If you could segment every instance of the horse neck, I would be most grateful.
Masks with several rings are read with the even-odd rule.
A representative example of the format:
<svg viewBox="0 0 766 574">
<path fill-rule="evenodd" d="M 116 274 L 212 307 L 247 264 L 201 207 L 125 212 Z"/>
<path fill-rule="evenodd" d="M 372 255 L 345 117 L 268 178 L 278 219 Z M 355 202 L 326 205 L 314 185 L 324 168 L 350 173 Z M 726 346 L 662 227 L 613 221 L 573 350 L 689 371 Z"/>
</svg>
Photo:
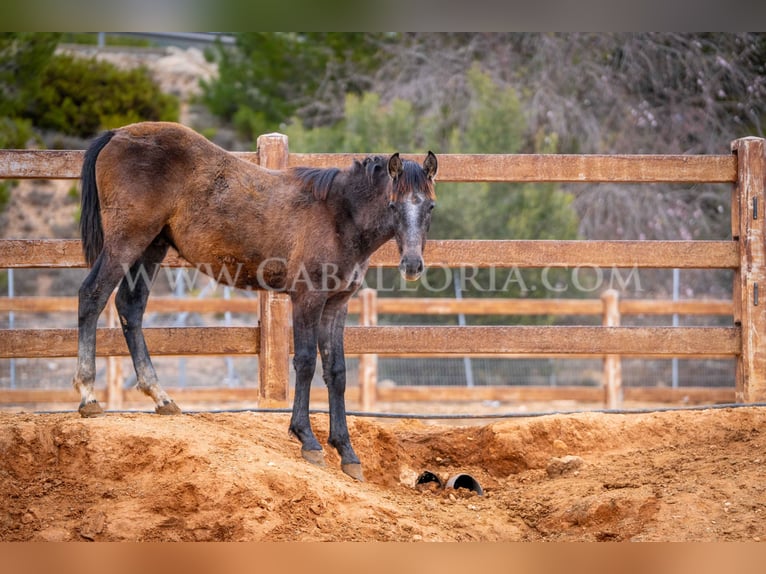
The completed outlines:
<svg viewBox="0 0 766 574">
<path fill-rule="evenodd" d="M 345 187 L 341 193 L 331 194 L 328 198 L 333 205 L 333 211 L 338 223 L 338 230 L 342 237 L 345 245 L 357 245 L 361 256 L 368 257 L 387 241 L 394 237 L 394 222 L 388 207 L 388 199 L 386 193 L 367 193 L 351 187 Z"/>
</svg>

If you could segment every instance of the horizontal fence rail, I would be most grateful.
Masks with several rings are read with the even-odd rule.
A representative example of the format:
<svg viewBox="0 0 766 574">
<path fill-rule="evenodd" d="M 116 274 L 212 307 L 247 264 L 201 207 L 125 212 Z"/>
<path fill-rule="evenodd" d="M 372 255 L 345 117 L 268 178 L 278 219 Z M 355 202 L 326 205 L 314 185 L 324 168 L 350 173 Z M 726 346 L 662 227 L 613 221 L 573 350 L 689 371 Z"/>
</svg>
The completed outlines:
<svg viewBox="0 0 766 574">
<path fill-rule="evenodd" d="M 613 354 L 642 357 L 723 357 L 738 355 L 741 345 L 739 330 L 735 328 L 695 327 L 590 327 L 474 326 L 456 327 L 392 326 L 370 327 L 347 326 L 343 344 L 348 354 L 373 354 L 403 357 L 446 355 L 564 356 Z M 153 355 L 217 355 L 258 354 L 260 342 L 259 329 L 243 327 L 191 327 L 159 328 L 144 328 L 148 348 Z M 0 357 L 20 358 L 69 357 L 77 354 L 77 329 L 64 329 L 13 329 L 0 339 Z M 97 332 L 97 355 L 102 356 L 125 356 L 129 354 L 120 329 L 100 328 Z M 288 351 L 293 352 L 292 341 Z"/>
<path fill-rule="evenodd" d="M 506 268 L 583 267 L 713 269 L 737 269 L 741 257 L 738 243 L 734 241 L 609 241 L 501 240 L 432 240 L 427 243 L 425 254 L 429 267 Z M 86 266 L 79 240 L 32 240 L 0 239 L 0 268 L 82 268 Z M 371 258 L 371 265 L 392 268 L 399 267 L 399 256 L 393 240 L 381 247 Z M 172 250 L 162 264 L 171 267 L 186 267 L 190 264 Z"/>
<path fill-rule="evenodd" d="M 467 298 L 461 299 L 392 297 L 376 299 L 374 310 L 375 314 L 434 315 L 600 315 L 604 311 L 601 299 L 526 299 L 504 298 Z M 147 313 L 181 313 L 185 312 L 208 313 L 259 313 L 258 297 L 206 298 L 151 296 L 147 304 Z M 618 301 L 621 315 L 733 315 L 733 301 L 714 299 L 682 300 L 622 300 Z M 16 296 L 12 298 L 0 296 L 0 312 L 33 313 L 76 312 L 78 304 L 77 297 Z M 362 313 L 362 301 L 358 296 L 349 301 L 348 313 L 354 315 Z"/>
<path fill-rule="evenodd" d="M 745 138 L 733 142 L 731 155 L 690 156 L 676 155 L 502 155 L 445 154 L 440 156 L 439 182 L 683 183 L 732 183 L 732 240 L 715 241 L 429 241 L 425 254 L 430 267 L 506 268 L 589 267 L 683 269 L 729 269 L 734 271 L 734 296 L 732 302 L 718 302 L 718 311 L 733 316 L 731 327 L 622 327 L 612 312 L 601 327 L 382 327 L 370 316 L 362 317 L 362 326 L 349 326 L 345 335 L 346 351 L 364 357 L 437 355 L 540 356 L 734 357 L 737 362 L 735 393 L 737 400 L 753 401 L 766 400 L 766 317 L 759 308 L 766 279 L 766 236 L 764 232 L 764 185 L 766 178 L 763 139 Z M 149 347 L 154 354 L 259 354 L 260 399 L 279 402 L 288 399 L 287 368 L 291 344 L 289 332 L 289 302 L 284 295 L 268 292 L 258 298 L 258 327 L 158 328 L 145 330 Z M 78 179 L 84 152 L 80 151 L 0 150 L 0 179 Z M 0 268 L 67 268 L 84 266 L 79 241 L 0 239 Z M 16 329 L 4 332 L 0 341 L 0 357 L 72 356 L 76 354 L 75 329 Z M 258 138 L 258 152 L 236 153 L 241 158 L 275 170 L 298 165 L 321 167 L 344 167 L 367 154 L 289 154 L 285 135 L 272 134 Z M 111 325 L 98 331 L 98 354 L 123 357 L 127 352 L 120 330 Z M 681 309 L 663 302 L 615 301 L 609 305 L 621 312 L 656 312 Z M 397 267 L 399 254 L 390 242 L 373 255 L 372 266 Z M 439 312 L 466 313 L 466 309 L 443 301 L 432 304 Z M 189 265 L 175 252 L 166 258 L 165 264 L 174 268 Z M 571 302 L 571 310 L 583 310 L 593 302 Z M 380 300 L 378 312 L 401 304 Z M 404 157 L 420 161 L 422 156 L 406 153 Z M 377 389 L 378 399 L 388 391 Z"/>
<path fill-rule="evenodd" d="M 565 183 L 569 182 L 670 183 L 734 183 L 737 179 L 737 160 L 735 155 L 690 156 L 686 155 L 571 155 L 531 154 L 439 154 L 438 182 L 512 182 Z M 4 166 L 2 177 L 10 179 L 79 179 L 84 152 L 68 150 L 0 150 L 0 165 Z M 331 167 L 345 167 L 369 154 L 303 153 L 289 153 L 286 166 Z M 243 160 L 259 163 L 261 158 L 258 152 L 232 152 Z M 402 154 L 402 158 L 422 161 L 424 155 Z"/>
<path fill-rule="evenodd" d="M 733 303 L 728 300 L 617 300 L 615 308 L 611 310 L 606 295 L 600 299 L 430 298 L 378 298 L 373 290 L 367 288 L 349 302 L 349 314 L 360 315 L 365 325 L 376 325 L 379 315 L 545 315 L 556 316 L 579 315 L 601 315 L 606 325 L 608 313 L 616 311 L 620 315 L 733 315 Z M 407 391 L 406 386 L 394 391 L 377 387 L 377 368 L 378 344 L 371 349 L 361 349 L 359 332 L 350 327 L 345 342 L 348 356 L 361 356 L 359 401 L 370 411 L 377 402 L 389 400 L 433 400 L 433 394 Z M 226 298 L 198 298 L 161 296 L 149 298 L 147 313 L 169 314 L 190 312 L 205 313 L 234 313 L 251 314 L 255 319 L 261 308 L 257 296 Z M 73 348 L 61 344 L 61 340 L 73 340 L 74 330 L 42 333 L 38 331 L 19 332 L 0 353 L 28 357 L 33 353 L 46 358 L 57 352 L 67 357 Z M 74 297 L 0 297 L 0 312 L 29 313 L 76 313 L 78 300 Z M 209 355 L 226 354 L 226 349 L 237 349 L 240 354 L 258 354 L 260 334 L 258 328 L 235 331 L 218 328 L 215 347 L 206 346 Z M 171 328 L 174 338 L 164 340 L 161 329 L 151 335 L 153 352 L 158 355 L 186 354 L 199 339 L 199 328 L 182 334 Z M 685 388 L 663 393 L 658 388 L 644 395 L 655 401 L 677 400 L 682 393 L 685 400 L 721 400 L 727 390 Z M 517 347 L 513 352 L 466 352 L 465 348 L 458 352 L 458 356 L 476 358 L 564 358 L 571 355 L 542 352 L 538 347 L 531 353 L 521 353 Z M 99 354 L 105 356 L 126 356 L 126 349 L 116 329 L 100 331 Z M 497 400 L 477 398 L 488 392 L 447 388 L 434 390 L 442 400 Z M 233 397 L 231 388 L 190 393 L 182 388 L 185 400 L 196 399 L 221 402 Z M 619 404 L 619 398 L 612 398 L 610 389 L 622 390 L 621 370 L 604 368 L 604 385 L 607 390 L 606 403 Z M 0 404 L 33 397 L 49 401 L 60 395 L 20 391 L 7 393 L 0 392 Z M 578 387 L 559 387 L 543 393 L 549 400 L 593 395 L 593 389 L 584 395 Z M 429 353 L 422 348 L 415 352 L 385 353 L 388 358 L 406 358 L 443 356 L 444 348 Z M 107 371 L 107 388 L 123 394 L 121 372 Z M 638 356 L 645 358 L 665 358 L 670 349 L 663 348 L 661 353 L 653 354 L 645 347 Z M 604 359 L 603 354 L 583 352 L 576 355 L 581 358 Z M 252 399 L 253 389 L 241 389 L 240 400 Z M 624 353 L 606 358 L 605 365 L 626 356 L 632 356 Z M 632 390 L 625 389 L 621 394 L 627 398 L 639 396 Z M 523 394 L 531 400 L 538 396 L 528 388 Z M 695 329 L 690 329 L 692 336 L 702 335 Z M 728 401 L 732 401 L 733 391 L 728 391 Z M 108 313 L 115 313 L 111 302 Z M 115 381 L 109 380 L 112 375 L 120 378 Z M 206 330 L 207 336 L 216 334 Z M 724 354 L 718 358 L 731 358 Z"/>
</svg>

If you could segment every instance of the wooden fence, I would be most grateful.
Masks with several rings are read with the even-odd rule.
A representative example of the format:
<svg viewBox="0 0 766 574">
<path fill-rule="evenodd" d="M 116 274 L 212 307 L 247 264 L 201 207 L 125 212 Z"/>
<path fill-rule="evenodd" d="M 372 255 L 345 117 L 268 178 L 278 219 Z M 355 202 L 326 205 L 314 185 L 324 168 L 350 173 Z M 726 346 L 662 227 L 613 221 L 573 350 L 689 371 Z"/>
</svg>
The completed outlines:
<svg viewBox="0 0 766 574">
<path fill-rule="evenodd" d="M 731 269 L 734 273 L 731 327 L 628 327 L 609 324 L 601 326 L 511 326 L 429 327 L 360 325 L 346 329 L 345 344 L 348 354 L 373 355 L 401 355 L 404 350 L 417 350 L 415 354 L 464 355 L 506 355 L 660 357 L 733 357 L 737 362 L 734 399 L 746 402 L 766 401 L 766 316 L 760 311 L 759 286 L 765 284 L 764 186 L 766 178 L 763 138 L 745 138 L 733 141 L 730 154 L 701 156 L 618 155 L 440 155 L 439 181 L 468 182 L 504 181 L 517 182 L 732 183 L 732 239 L 716 241 L 429 241 L 427 263 L 447 267 L 557 267 Z M 258 299 L 260 323 L 256 327 L 146 328 L 147 344 L 154 355 L 259 355 L 259 400 L 264 407 L 288 403 L 289 358 L 292 342 L 289 330 L 289 300 L 282 293 L 266 292 Z M 0 155 L 0 178 L 77 179 L 83 155 L 81 151 L 1 150 Z M 0 240 L 0 268 L 84 267 L 78 240 Z M 76 356 L 75 329 L 16 329 L 3 332 L 0 341 L 0 358 Z M 258 138 L 258 152 L 237 155 L 275 170 L 297 165 L 320 167 L 346 166 L 359 154 L 289 154 L 285 135 L 269 134 Z M 128 352 L 118 327 L 98 329 L 98 354 L 102 356 L 126 356 Z M 387 244 L 372 257 L 372 266 L 396 267 L 399 261 L 394 244 Z M 171 266 L 187 265 L 177 254 L 169 254 L 164 264 Z"/>
<path fill-rule="evenodd" d="M 362 326 L 376 326 L 380 315 L 499 316 L 539 315 L 546 316 L 600 316 L 603 326 L 619 326 L 624 315 L 661 316 L 677 315 L 690 316 L 733 316 L 733 305 L 731 300 L 620 300 L 616 290 L 606 290 L 599 299 L 429 298 L 379 298 L 375 289 L 363 289 L 349 304 L 349 314 L 357 317 Z M 406 400 L 457 401 L 476 400 L 476 396 L 483 395 L 501 399 L 505 396 L 534 395 L 537 400 L 553 400 L 575 394 L 581 397 L 590 397 L 590 402 L 604 401 L 607 406 L 615 409 L 621 405 L 624 394 L 620 356 L 594 353 L 587 357 L 603 360 L 602 386 L 598 388 L 576 389 L 562 387 L 538 388 L 526 393 L 518 388 L 492 390 L 450 386 L 443 388 L 426 387 L 378 389 L 378 363 L 376 354 L 360 354 L 358 395 L 357 399 L 363 410 L 372 411 L 380 394 L 389 402 Z M 238 297 L 225 299 L 157 296 L 150 298 L 146 313 L 169 314 L 190 312 L 204 314 L 237 313 L 250 315 L 257 322 L 260 305 L 257 297 Z M 60 313 L 77 314 L 77 297 L 35 297 L 0 297 L 0 312 L 29 313 Z M 702 402 L 733 401 L 733 391 L 728 388 L 687 388 L 674 392 L 665 388 L 655 389 L 649 387 L 641 390 L 627 389 L 631 398 L 648 401 L 661 402 L 677 400 L 681 392 L 687 401 Z M 114 409 L 124 402 L 122 363 L 117 357 L 107 357 L 106 400 Z M 20 397 L 33 398 L 34 402 L 49 403 L 60 397 L 61 393 L 18 391 L 0 391 L 0 404 L 18 402 Z M 210 389 L 191 396 L 213 402 L 220 402 L 233 392 L 229 389 Z M 535 353 L 521 354 L 509 352 L 501 354 L 468 354 L 472 358 L 537 358 L 550 356 Z M 117 326 L 116 308 L 111 300 L 106 310 L 107 327 Z M 440 356 L 432 354 L 402 351 L 388 356 L 405 358 Z M 243 390 L 239 397 L 246 400 L 253 390 Z"/>
</svg>

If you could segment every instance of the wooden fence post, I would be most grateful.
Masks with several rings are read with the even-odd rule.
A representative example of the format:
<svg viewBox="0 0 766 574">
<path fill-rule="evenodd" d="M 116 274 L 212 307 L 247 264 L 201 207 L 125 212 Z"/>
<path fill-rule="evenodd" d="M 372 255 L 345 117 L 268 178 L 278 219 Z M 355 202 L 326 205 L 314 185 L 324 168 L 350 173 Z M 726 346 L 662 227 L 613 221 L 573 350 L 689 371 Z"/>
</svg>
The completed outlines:
<svg viewBox="0 0 766 574">
<path fill-rule="evenodd" d="M 623 399 L 621 356 L 612 354 L 604 356 L 603 365 L 603 369 L 605 396 L 605 406 L 610 409 L 621 408 Z M 606 327 L 620 327 L 619 293 L 613 289 L 608 289 L 602 293 L 601 297 L 603 306 L 603 315 L 602 324 Z"/>
<path fill-rule="evenodd" d="M 119 410 L 123 408 L 123 384 L 122 361 L 122 357 L 108 356 L 106 360 L 107 403 L 108 410 Z M 107 327 L 112 328 L 118 327 L 119 323 L 115 303 L 116 290 L 110 298 L 107 305 Z"/>
<path fill-rule="evenodd" d="M 762 138 L 747 137 L 732 141 L 731 149 L 737 156 L 737 180 L 732 197 L 732 238 L 740 244 L 740 267 L 735 272 L 733 289 L 734 321 L 741 327 L 742 349 L 737 359 L 735 395 L 737 402 L 755 402 L 766 401 L 766 314 L 763 307 L 766 303 L 766 236 L 764 222 L 766 218 L 766 199 L 763 194 L 766 183 L 766 162 L 764 142 Z"/>
<path fill-rule="evenodd" d="M 291 308 L 288 295 L 273 291 L 260 291 L 259 296 L 260 319 L 259 384 L 259 407 L 283 407 L 287 405 L 289 394 L 289 379 L 290 325 Z M 257 142 L 259 165 L 269 169 L 282 170 L 287 168 L 289 152 L 287 135 L 273 133 L 259 136 Z"/>
<path fill-rule="evenodd" d="M 359 360 L 359 379 L 361 411 L 371 411 L 375 403 L 376 399 L 378 363 L 378 356 L 375 354 L 362 354 Z M 376 326 L 378 322 L 377 303 L 377 293 L 375 289 L 367 288 L 360 291 L 359 294 L 362 308 L 360 316 L 360 321 L 363 326 Z"/>
</svg>

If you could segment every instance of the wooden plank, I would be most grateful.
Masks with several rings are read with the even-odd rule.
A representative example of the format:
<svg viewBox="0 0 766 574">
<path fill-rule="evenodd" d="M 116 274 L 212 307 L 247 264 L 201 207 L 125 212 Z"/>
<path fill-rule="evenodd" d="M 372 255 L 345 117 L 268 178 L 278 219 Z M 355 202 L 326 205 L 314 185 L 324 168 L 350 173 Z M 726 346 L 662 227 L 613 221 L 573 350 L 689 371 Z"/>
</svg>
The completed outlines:
<svg viewBox="0 0 766 574">
<path fill-rule="evenodd" d="M 5 297 L 0 297 L 0 312 L 6 312 L 10 311 L 15 312 L 41 313 L 64 312 L 70 313 L 77 311 L 78 301 L 76 297 L 43 297 L 22 296 L 13 298 Z"/>
<path fill-rule="evenodd" d="M 290 327 L 291 308 L 290 301 L 287 295 L 266 290 L 259 295 L 261 336 L 259 354 L 259 371 L 260 405 L 275 407 L 287 406 L 289 391 L 289 350 L 292 343 L 292 335 Z M 289 156 L 287 136 L 276 133 L 259 136 L 257 140 L 259 163 L 264 168 L 276 170 L 286 168 Z"/>
<path fill-rule="evenodd" d="M 691 300 L 633 300 L 621 299 L 619 305 L 621 314 L 668 315 L 676 314 L 683 315 L 733 315 L 733 302 L 729 300 L 715 300 L 711 299 Z"/>
<path fill-rule="evenodd" d="M 739 353 L 741 340 L 739 328 L 695 327 L 526 327 L 363 327 L 351 326 L 346 328 L 345 347 L 349 355 L 368 353 L 402 356 L 456 355 L 500 355 L 557 356 L 618 354 L 625 356 L 670 357 L 733 356 Z M 148 328 L 144 330 L 150 352 L 156 355 L 230 355 L 259 353 L 261 334 L 259 328 L 241 327 L 187 327 L 183 328 Z M 0 340 L 0 358 L 76 357 L 76 329 L 5 329 Z M 99 356 L 124 356 L 128 354 L 120 329 L 98 329 L 97 352 Z"/>
<path fill-rule="evenodd" d="M 55 239 L 0 239 L 0 268 L 85 268 L 86 264 L 82 252 L 81 242 L 77 240 Z M 190 264 L 179 256 L 175 250 L 171 249 L 162 264 L 168 267 L 186 267 Z"/>
<path fill-rule="evenodd" d="M 742 339 L 738 328 L 696 327 L 585 327 L 555 326 L 534 327 L 528 326 L 500 327 L 356 327 L 350 326 L 345 329 L 345 348 L 348 353 L 376 353 L 381 355 L 409 353 L 456 355 L 505 353 L 570 355 L 617 354 L 624 356 L 685 356 L 690 357 L 738 355 Z"/>
<path fill-rule="evenodd" d="M 428 242 L 424 255 L 427 267 L 462 267 L 467 274 L 478 268 L 540 268 L 561 267 L 575 269 L 600 268 L 604 274 L 611 273 L 613 268 L 627 269 L 617 278 L 616 273 L 610 278 L 628 281 L 630 277 L 629 271 L 636 267 L 655 268 L 686 268 L 691 269 L 720 268 L 736 268 L 739 264 L 739 248 L 737 242 L 731 241 L 584 241 L 524 240 L 436 240 Z M 397 267 L 400 259 L 395 244 L 389 241 L 371 257 L 371 266 Z"/>
<path fill-rule="evenodd" d="M 80 179 L 81 171 L 85 150 L 14 150 L 0 150 L 0 179 Z M 247 161 L 258 163 L 258 152 L 233 152 L 236 156 Z"/>
<path fill-rule="evenodd" d="M 289 355 L 293 346 L 292 332 L 290 328 L 290 315 L 291 309 L 289 299 L 286 295 L 265 290 L 259 298 L 261 303 L 260 312 L 259 384 L 260 388 L 260 396 L 264 405 L 279 406 L 285 406 L 287 401 L 289 385 Z"/>
<path fill-rule="evenodd" d="M 377 314 L 429 315 L 449 315 L 461 313 L 469 315 L 599 315 L 602 311 L 602 305 L 599 299 L 557 299 L 473 298 L 460 300 L 444 298 L 377 298 Z M 183 298 L 160 296 L 151 296 L 147 306 L 147 313 L 177 313 L 184 312 L 207 313 L 258 313 L 259 306 L 257 297 L 225 299 L 215 298 Z M 620 314 L 653 315 L 733 315 L 733 302 L 728 300 L 624 300 L 620 301 Z M 0 297 L 0 312 L 27 312 L 32 313 L 77 312 L 77 297 L 39 297 L 21 296 L 12 298 Z M 359 314 L 361 310 L 360 298 L 354 298 L 349 303 L 349 314 Z"/>
<path fill-rule="evenodd" d="M 736 157 L 729 155 L 592 155 L 540 154 L 438 154 L 439 172 L 437 177 L 439 182 L 603 182 L 648 183 L 663 182 L 678 183 L 735 182 L 737 169 Z M 0 178 L 79 179 L 84 152 L 79 150 L 0 150 Z M 287 166 L 335 167 L 348 168 L 355 159 L 361 159 L 370 154 L 291 153 L 287 161 Z M 251 152 L 232 152 L 237 156 L 248 161 L 259 161 L 258 155 Z M 422 162 L 425 154 L 403 154 L 403 158 Z"/>
<path fill-rule="evenodd" d="M 260 330 L 256 327 L 185 327 L 181 328 L 145 328 L 144 333 L 150 353 L 154 355 L 219 355 L 258 354 L 260 346 Z M 73 357 L 77 355 L 77 330 L 73 328 L 66 329 L 25 329 L 3 330 L 0 339 L 0 358 Z M 104 328 L 97 331 L 97 356 L 128 356 L 128 350 L 120 328 Z"/>
<path fill-rule="evenodd" d="M 603 382 L 605 394 L 605 406 L 612 409 L 621 407 L 624 397 L 622 381 L 622 373 L 621 356 L 616 354 L 609 354 L 604 357 L 603 362 Z M 604 308 L 604 312 L 602 318 L 602 323 L 604 327 L 619 327 L 621 318 L 619 310 L 619 293 L 613 289 L 608 289 L 602 293 L 601 297 Z"/>
<path fill-rule="evenodd" d="M 236 298 L 230 299 L 208 298 L 184 298 L 160 296 L 156 297 L 150 297 L 147 306 L 147 313 L 179 313 L 184 312 L 207 313 L 223 313 L 228 312 L 257 314 L 259 310 L 258 298 Z M 23 296 L 19 297 L 0 297 L 0 312 L 12 311 L 17 312 L 41 313 L 64 312 L 70 313 L 78 311 L 78 299 L 74 297 L 44 297 Z"/>
<path fill-rule="evenodd" d="M 428 242 L 425 253 L 426 265 L 432 267 L 462 268 L 469 282 L 475 269 L 488 267 L 501 268 L 538 268 L 561 267 L 581 270 L 587 274 L 589 268 L 600 268 L 606 279 L 630 282 L 633 267 L 694 269 L 723 268 L 736 269 L 740 263 L 739 244 L 735 241 L 587 241 L 519 240 L 435 240 Z M 0 268 L 56 268 L 85 267 L 79 240 L 0 240 Z M 398 267 L 400 258 L 393 240 L 380 248 L 370 259 L 373 266 Z M 163 265 L 173 267 L 190 265 L 173 252 L 164 260 Z M 617 269 L 626 269 L 618 274 Z"/>
<path fill-rule="evenodd" d="M 109 356 L 106 361 L 107 408 L 111 410 L 121 409 L 123 404 L 123 395 L 124 379 L 122 369 L 123 360 L 119 357 Z M 117 293 L 113 292 L 108 303 L 106 308 L 107 328 L 117 328 L 120 324 L 118 315 L 114 301 Z"/>
<path fill-rule="evenodd" d="M 602 311 L 602 302 L 598 299 L 536 299 L 498 298 L 470 298 L 461 300 L 446 298 L 417 298 L 390 297 L 378 298 L 377 309 L 378 314 L 448 315 L 461 313 L 469 315 L 600 315 Z M 733 301 L 716 299 L 684 300 L 631 300 L 621 299 L 620 304 L 620 314 L 670 315 L 674 314 L 689 315 L 731 315 L 733 311 Z M 357 314 L 361 313 L 361 306 L 357 297 L 349 301 L 349 314 Z"/>
<path fill-rule="evenodd" d="M 439 172 L 436 179 L 440 182 L 612 182 L 635 183 L 677 182 L 734 182 L 736 177 L 736 161 L 729 155 L 576 155 L 554 154 L 438 154 Z M 355 159 L 360 160 L 368 154 L 296 154 L 290 156 L 289 166 L 340 167 L 348 167 Z M 424 155 L 412 154 L 402 154 L 403 158 L 422 162 Z"/>
<path fill-rule="evenodd" d="M 575 358 L 582 359 L 602 360 L 605 355 L 597 350 L 588 353 L 582 352 L 575 353 L 563 352 L 556 353 L 546 352 L 511 353 L 477 353 L 459 352 L 446 355 L 449 358 L 460 358 L 467 357 L 473 359 L 490 359 L 494 360 L 547 359 L 563 360 Z M 445 358 L 445 353 L 433 352 L 420 352 L 402 351 L 385 353 L 386 358 L 410 359 L 427 358 Z M 688 355 L 682 358 L 698 358 L 728 360 L 734 358 L 731 352 L 720 351 L 697 356 L 693 355 Z M 632 356 L 629 358 L 654 359 L 662 360 L 672 358 L 665 353 L 657 353 L 643 352 Z M 346 352 L 346 357 L 360 357 L 364 354 L 358 353 Z"/>
<path fill-rule="evenodd" d="M 601 300 L 593 299 L 554 299 L 474 298 L 460 300 L 445 298 L 393 298 L 378 298 L 377 307 L 378 314 L 452 315 L 461 313 L 468 315 L 532 315 L 536 314 L 581 315 L 600 314 L 602 309 Z"/>
<path fill-rule="evenodd" d="M 0 150 L 0 179 L 79 179 L 85 151 L 80 150 Z"/>
<path fill-rule="evenodd" d="M 371 354 L 362 354 L 359 359 L 359 370 L 360 406 L 362 410 L 367 411 L 373 410 L 376 399 L 377 378 L 378 370 L 378 359 L 377 355 Z M 377 293 L 374 289 L 367 288 L 360 290 L 359 297 L 362 301 L 362 312 L 360 318 L 360 322 L 362 326 L 376 326 L 378 323 L 378 314 Z"/>
<path fill-rule="evenodd" d="M 1 239 L 0 244 L 0 268 L 81 268 L 86 266 L 79 240 L 31 239 Z"/>
<path fill-rule="evenodd" d="M 741 262 L 734 278 L 735 320 L 741 324 L 743 345 L 737 366 L 737 399 L 748 402 L 766 401 L 766 313 L 762 310 L 766 300 L 766 208 L 766 139 L 749 137 L 733 141 L 732 148 L 738 158 L 739 171 L 736 191 L 738 198 L 733 207 L 739 207 L 739 232 L 734 235 L 739 237 Z"/>
<path fill-rule="evenodd" d="M 223 313 L 227 312 L 258 315 L 259 311 L 259 303 L 258 298 L 243 298 L 221 299 L 201 298 L 150 297 L 147 304 L 147 313 L 178 313 L 183 312 L 206 313 Z"/>
<path fill-rule="evenodd" d="M 555 299 L 471 298 L 462 300 L 443 298 L 378 298 L 378 314 L 411 314 L 434 315 L 450 314 L 495 315 L 600 315 L 602 311 L 602 302 L 597 299 Z M 693 315 L 732 315 L 733 303 L 727 300 L 623 300 L 619 304 L 621 314 L 670 315 L 674 314 Z M 360 312 L 354 307 L 350 307 L 350 312 Z"/>
<path fill-rule="evenodd" d="M 377 389 L 377 396 L 378 402 L 386 403 L 409 402 L 422 402 L 445 403 L 489 401 L 496 401 L 503 403 L 546 402 L 556 400 L 568 400 L 599 404 L 603 402 L 603 390 L 599 387 L 572 386 L 560 387 L 519 386 L 483 386 L 465 387 L 443 386 L 398 386 L 382 387 Z"/>
<path fill-rule="evenodd" d="M 736 163 L 728 156 L 705 156 L 613 155 L 545 155 L 531 154 L 527 155 L 453 154 L 439 157 L 438 181 L 475 182 L 489 181 L 538 182 L 612 182 L 635 183 L 670 182 L 733 182 L 736 176 Z"/>
<path fill-rule="evenodd" d="M 600 404 L 603 402 L 603 391 L 600 387 L 566 386 L 557 387 L 527 386 L 452 387 L 440 386 L 394 386 L 378 388 L 378 401 L 385 403 L 410 402 L 432 402 L 436 403 L 492 401 L 520 404 L 532 402 L 571 401 Z M 626 401 L 646 403 L 661 403 L 693 405 L 702 404 L 729 403 L 734 401 L 734 388 L 724 387 L 687 387 L 674 389 L 665 387 L 626 387 L 624 391 Z M 572 406 L 573 411 L 578 407 Z"/>
<path fill-rule="evenodd" d="M 686 405 L 697 405 L 735 402 L 735 388 L 731 387 L 681 387 L 677 388 L 663 387 L 624 387 L 625 400 L 643 403 L 682 403 Z"/>
</svg>

